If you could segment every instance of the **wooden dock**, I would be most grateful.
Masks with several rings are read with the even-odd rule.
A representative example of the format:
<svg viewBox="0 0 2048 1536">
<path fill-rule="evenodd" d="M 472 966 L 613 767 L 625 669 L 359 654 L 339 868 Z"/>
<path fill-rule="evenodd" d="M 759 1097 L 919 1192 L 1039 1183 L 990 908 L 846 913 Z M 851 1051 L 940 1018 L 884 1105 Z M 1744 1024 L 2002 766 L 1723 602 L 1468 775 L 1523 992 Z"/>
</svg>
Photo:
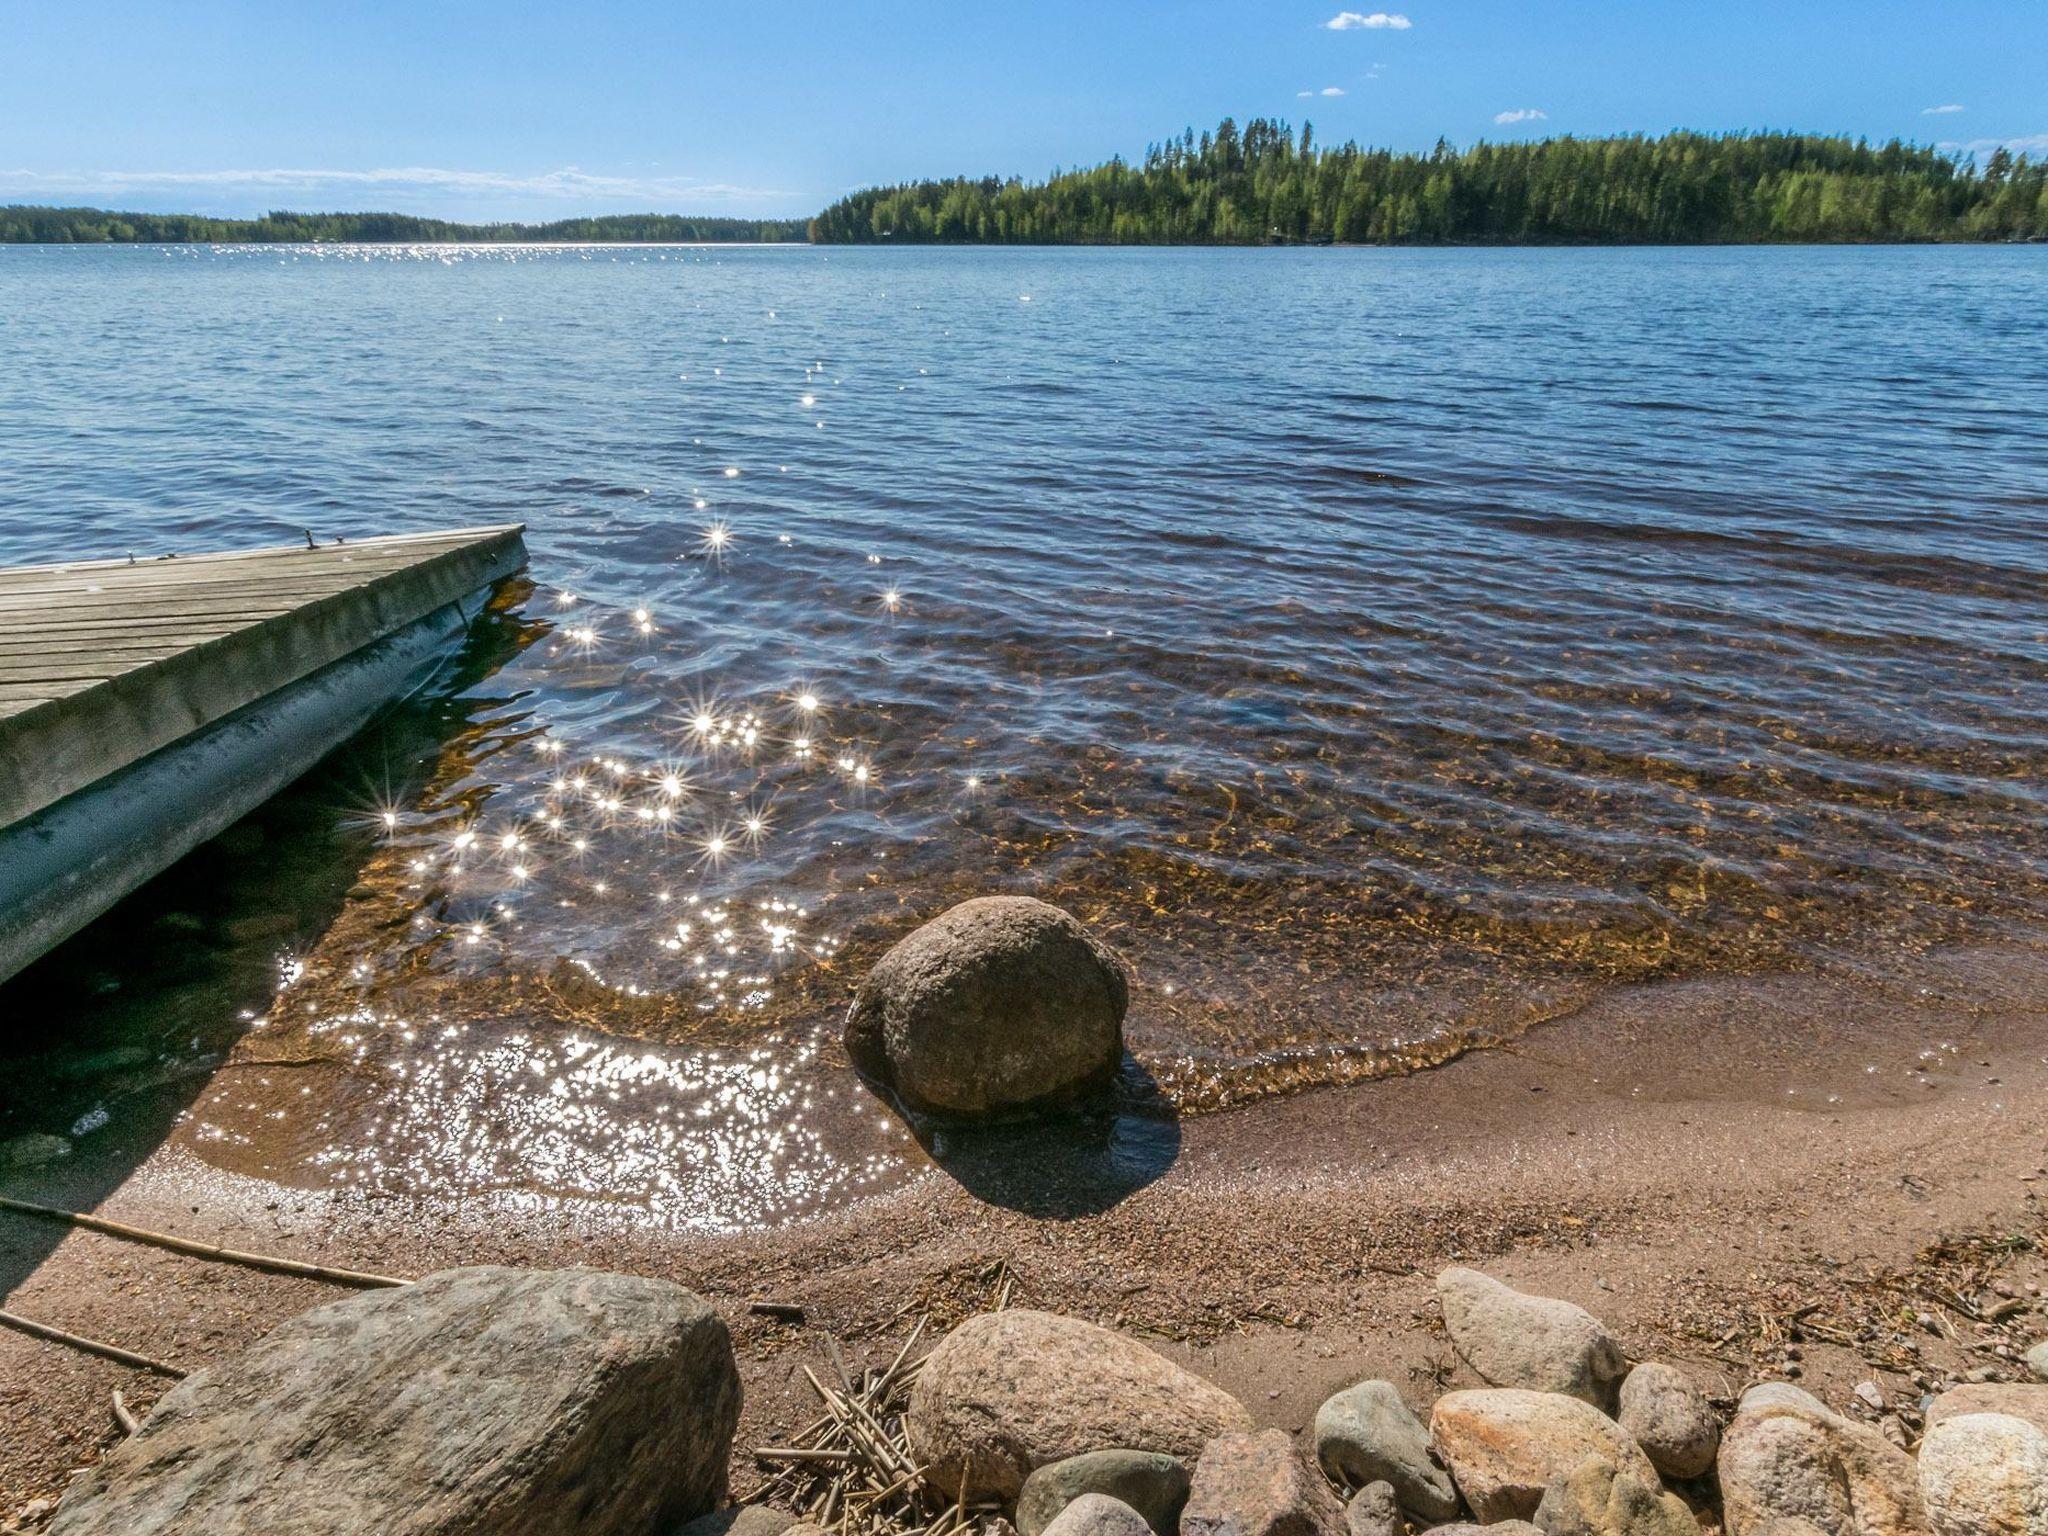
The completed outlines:
<svg viewBox="0 0 2048 1536">
<path fill-rule="evenodd" d="M 81 562 L 0 570 L 0 978 L 6 977 L 136 886 L 273 794 L 443 664 L 493 585 L 526 563 L 521 527 L 502 527 L 155 559 Z"/>
</svg>

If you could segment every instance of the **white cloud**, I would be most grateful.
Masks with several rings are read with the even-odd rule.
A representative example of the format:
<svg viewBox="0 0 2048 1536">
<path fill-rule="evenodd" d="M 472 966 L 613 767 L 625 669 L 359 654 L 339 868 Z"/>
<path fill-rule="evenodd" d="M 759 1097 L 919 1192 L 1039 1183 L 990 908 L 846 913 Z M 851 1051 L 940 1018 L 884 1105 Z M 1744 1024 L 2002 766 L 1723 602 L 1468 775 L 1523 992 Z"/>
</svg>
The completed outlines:
<svg viewBox="0 0 2048 1536">
<path fill-rule="evenodd" d="M 1544 110 L 1532 108 L 1525 108 L 1498 112 L 1493 120 L 1496 124 L 1505 125 L 1534 121 L 1546 120 L 1548 115 Z"/>
<path fill-rule="evenodd" d="M 1368 14 L 1345 10 L 1323 24 L 1326 29 L 1337 31 L 1366 29 L 1381 30 L 1408 30 L 1413 23 L 1405 14 L 1381 12 L 1374 12 Z"/>
<path fill-rule="evenodd" d="M 780 192 L 682 177 L 627 177 L 599 175 L 571 167 L 531 174 L 422 167 L 363 169 L 228 169 L 201 171 L 128 171 L 46 172 L 0 169 L 0 186 L 18 193 L 87 195 L 204 190 L 218 192 L 374 195 L 380 191 L 468 196 L 509 196 L 625 202 L 640 204 L 671 203 L 678 199 L 739 200 L 781 196 Z"/>
<path fill-rule="evenodd" d="M 2016 154 L 2027 154 L 2031 156 L 2048 156 L 2048 132 L 1999 138 L 1985 138 L 1963 142 L 1952 141 L 1940 143 L 1937 147 L 1947 151 L 1960 151 L 1972 155 L 1986 155 L 2002 147 Z"/>
<path fill-rule="evenodd" d="M 1960 104 L 1942 104 L 1923 109 L 1921 115 L 1948 115 L 1960 113 L 1966 109 Z"/>
</svg>

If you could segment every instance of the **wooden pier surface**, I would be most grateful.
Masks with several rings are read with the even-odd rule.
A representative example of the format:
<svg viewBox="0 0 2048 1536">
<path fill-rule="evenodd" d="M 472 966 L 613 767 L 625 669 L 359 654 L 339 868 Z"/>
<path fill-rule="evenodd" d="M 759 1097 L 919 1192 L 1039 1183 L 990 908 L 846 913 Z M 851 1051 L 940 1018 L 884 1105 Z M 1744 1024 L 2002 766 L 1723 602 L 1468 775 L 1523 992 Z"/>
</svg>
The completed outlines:
<svg viewBox="0 0 2048 1536">
<path fill-rule="evenodd" d="M 519 569 L 526 559 L 519 526 L 505 526 L 214 554 L 0 569 L 0 829 L 11 825 Z"/>
</svg>

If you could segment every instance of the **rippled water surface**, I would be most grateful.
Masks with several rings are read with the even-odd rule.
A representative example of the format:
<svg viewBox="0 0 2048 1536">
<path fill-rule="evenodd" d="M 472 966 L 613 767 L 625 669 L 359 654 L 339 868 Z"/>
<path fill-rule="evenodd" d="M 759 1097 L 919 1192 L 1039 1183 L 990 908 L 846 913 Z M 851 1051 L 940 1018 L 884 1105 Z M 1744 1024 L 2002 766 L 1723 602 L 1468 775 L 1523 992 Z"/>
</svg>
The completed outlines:
<svg viewBox="0 0 2048 1536">
<path fill-rule="evenodd" d="M 523 520 L 534 561 L 473 645 L 453 701 L 413 712 L 312 780 L 277 825 L 208 850 L 210 875 L 150 895 L 123 968 L 73 956 L 82 1037 L 157 1082 L 216 1063 L 178 1133 L 220 1166 L 305 1182 L 615 1200 L 687 1221 L 747 1220 L 878 1186 L 915 1159 L 903 1130 L 847 1078 L 832 1034 L 852 981 L 907 926 L 969 893 L 1030 890 L 1073 908 L 1134 959 L 1132 1094 L 1183 1111 L 1428 1060 L 1573 1008 L 1602 986 L 1996 936 L 2043 916 L 2048 727 L 2048 253 L 2035 248 L 1586 252 L 18 249 L 0 249 L 0 561 L 201 548 Z M 64 1118 L 119 1120 L 122 1087 L 59 1058 Z"/>
</svg>

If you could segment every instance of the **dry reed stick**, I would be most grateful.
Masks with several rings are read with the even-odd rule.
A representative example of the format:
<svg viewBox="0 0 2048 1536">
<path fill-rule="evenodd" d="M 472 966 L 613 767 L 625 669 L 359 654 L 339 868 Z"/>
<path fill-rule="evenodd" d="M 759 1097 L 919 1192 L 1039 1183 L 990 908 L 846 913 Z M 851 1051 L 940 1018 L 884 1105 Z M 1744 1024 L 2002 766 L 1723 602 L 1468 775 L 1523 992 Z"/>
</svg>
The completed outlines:
<svg viewBox="0 0 2048 1536">
<path fill-rule="evenodd" d="M 34 1337 L 60 1344 L 122 1364 L 178 1379 L 188 1375 L 182 1368 L 105 1343 L 43 1324 L 10 1311 L 0 1310 L 0 1323 Z"/>
<path fill-rule="evenodd" d="M 112 1236 L 151 1245 L 198 1258 L 362 1288 L 394 1288 L 411 1284 L 411 1280 L 326 1266 L 276 1256 L 240 1251 L 161 1233 L 94 1216 L 0 1196 L 0 1209 L 60 1222 Z"/>
</svg>

